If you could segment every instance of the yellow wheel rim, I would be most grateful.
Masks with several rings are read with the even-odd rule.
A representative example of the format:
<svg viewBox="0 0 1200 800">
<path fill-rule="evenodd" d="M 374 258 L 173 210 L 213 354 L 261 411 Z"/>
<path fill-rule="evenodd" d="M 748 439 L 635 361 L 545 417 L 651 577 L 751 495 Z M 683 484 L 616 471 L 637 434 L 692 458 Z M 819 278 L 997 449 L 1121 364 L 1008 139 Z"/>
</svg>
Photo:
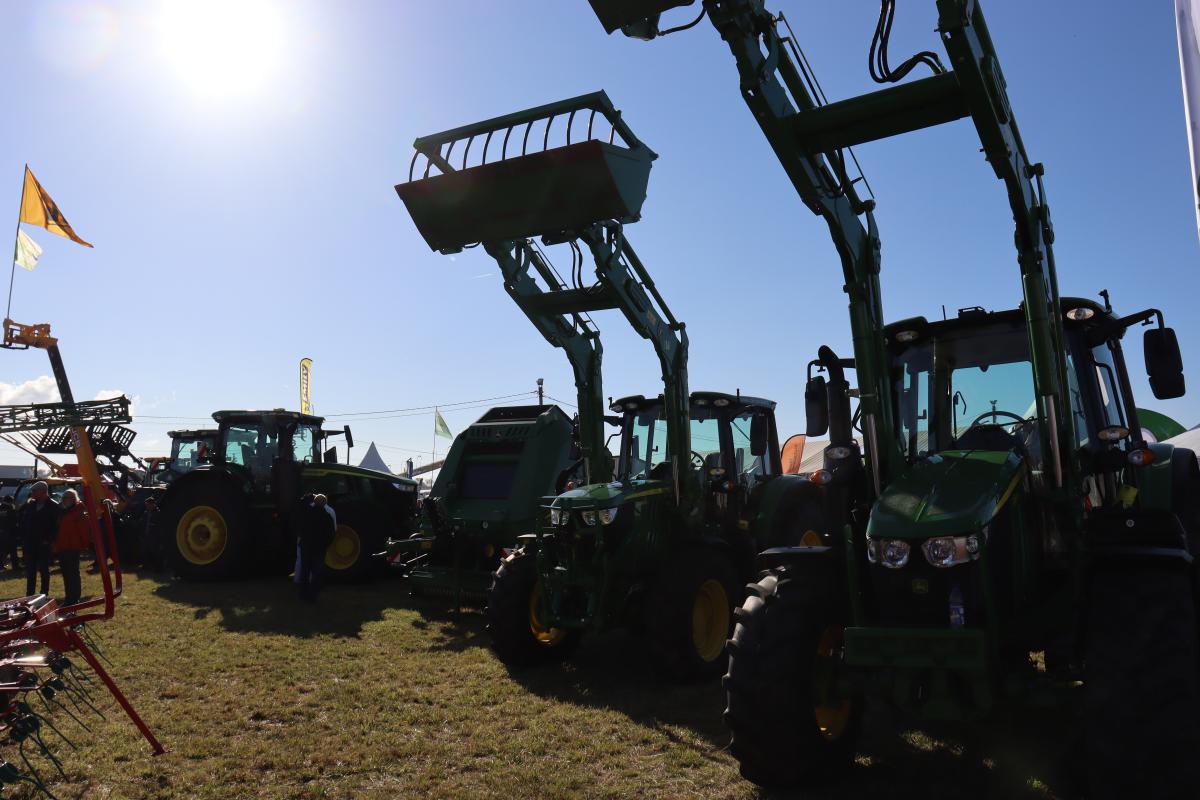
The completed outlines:
<svg viewBox="0 0 1200 800">
<path fill-rule="evenodd" d="M 820 534 L 813 530 L 809 529 L 802 535 L 799 545 L 807 547 L 822 546 L 824 543 L 823 539 Z"/>
<path fill-rule="evenodd" d="M 176 540 L 178 551 L 187 562 L 198 566 L 204 566 L 215 562 L 224 552 L 228 544 L 228 526 L 220 512 L 211 506 L 202 505 L 193 507 L 184 513 L 177 525 Z"/>
<path fill-rule="evenodd" d="M 325 565 L 332 570 L 347 570 L 356 564 L 360 557 L 362 548 L 360 536 L 355 529 L 349 525 L 340 522 L 336 530 L 334 538 L 327 549 L 325 556 Z"/>
<path fill-rule="evenodd" d="M 692 618 L 692 630 L 693 642 L 697 655 L 705 662 L 711 662 L 720 657 L 724 649 L 729 627 L 731 615 L 730 601 L 722 583 L 715 579 L 708 579 L 701 584 L 694 600 Z"/>
<path fill-rule="evenodd" d="M 529 623 L 531 632 L 538 644 L 548 647 L 554 647 L 561 643 L 566 635 L 566 631 L 559 628 L 545 626 L 540 619 L 541 589 L 539 581 L 531 592 L 529 608 Z"/>
<path fill-rule="evenodd" d="M 818 728 L 823 738 L 830 741 L 835 741 L 843 735 L 849 723 L 851 712 L 850 700 L 831 701 L 827 704 L 814 706 L 814 714 Z M 837 627 L 829 627 L 823 633 L 818 643 L 815 655 L 817 659 L 840 659 L 844 641 L 844 629 Z M 821 697 L 821 687 L 814 687 L 815 696 Z M 830 674 L 829 670 L 818 670 L 819 673 Z"/>
</svg>

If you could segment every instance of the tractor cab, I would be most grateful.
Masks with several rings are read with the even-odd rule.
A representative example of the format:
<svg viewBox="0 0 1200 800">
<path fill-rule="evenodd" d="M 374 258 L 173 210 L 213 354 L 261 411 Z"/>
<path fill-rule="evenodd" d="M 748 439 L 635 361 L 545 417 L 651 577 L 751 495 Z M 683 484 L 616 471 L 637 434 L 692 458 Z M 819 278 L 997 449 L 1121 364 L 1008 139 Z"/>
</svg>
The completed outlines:
<svg viewBox="0 0 1200 800">
<path fill-rule="evenodd" d="M 218 433 L 217 429 L 172 430 L 168 434 L 172 442 L 170 456 L 162 464 L 160 469 L 152 471 L 150 477 L 154 483 L 168 483 L 176 477 L 189 473 L 203 464 L 209 463 L 215 450 Z"/>
<path fill-rule="evenodd" d="M 692 450 L 685 462 L 689 478 L 708 491 L 730 494 L 740 490 L 749 491 L 762 479 L 780 473 L 779 450 L 773 414 L 775 403 L 761 398 L 710 392 L 692 392 L 690 401 L 689 420 Z M 662 396 L 648 400 L 640 395 L 614 401 L 610 409 L 622 414 L 622 434 L 616 477 L 620 482 L 638 482 L 652 480 L 672 480 L 672 461 L 669 451 L 664 400 Z"/>
</svg>

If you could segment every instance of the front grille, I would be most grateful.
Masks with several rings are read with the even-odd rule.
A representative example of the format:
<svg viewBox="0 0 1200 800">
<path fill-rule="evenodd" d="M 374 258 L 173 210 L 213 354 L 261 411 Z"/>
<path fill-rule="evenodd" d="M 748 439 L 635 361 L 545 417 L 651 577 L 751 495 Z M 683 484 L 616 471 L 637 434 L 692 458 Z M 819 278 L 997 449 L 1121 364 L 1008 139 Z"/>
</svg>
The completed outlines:
<svg viewBox="0 0 1200 800">
<path fill-rule="evenodd" d="M 935 568 L 927 562 L 919 546 L 914 546 L 908 564 L 898 569 L 891 569 L 876 565 L 870 565 L 867 573 L 876 598 L 876 614 L 880 624 L 897 626 L 950 627 L 950 594 L 957 585 L 963 598 L 965 624 L 973 628 L 985 623 L 980 576 L 979 561 L 946 568 Z"/>
</svg>

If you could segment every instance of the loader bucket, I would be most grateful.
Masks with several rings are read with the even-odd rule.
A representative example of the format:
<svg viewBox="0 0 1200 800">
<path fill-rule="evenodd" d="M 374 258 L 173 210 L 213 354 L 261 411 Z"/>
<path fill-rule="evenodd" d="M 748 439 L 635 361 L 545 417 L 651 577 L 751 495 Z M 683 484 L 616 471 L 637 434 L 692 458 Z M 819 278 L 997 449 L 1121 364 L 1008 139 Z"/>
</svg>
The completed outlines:
<svg viewBox="0 0 1200 800">
<path fill-rule="evenodd" d="M 452 253 L 477 242 L 509 241 L 538 236 L 553 236 L 609 220 L 633 222 L 639 219 L 655 154 L 633 136 L 602 91 L 417 140 L 413 168 L 423 154 L 427 164 L 423 174 L 395 187 L 425 241 L 435 250 Z M 597 124 L 597 113 L 610 124 Z M 555 118 L 563 119 L 555 130 Z M 599 133 L 610 141 L 594 138 Z M 429 174 L 433 166 L 441 173 Z M 557 146 L 550 146 L 552 134 Z"/>
</svg>

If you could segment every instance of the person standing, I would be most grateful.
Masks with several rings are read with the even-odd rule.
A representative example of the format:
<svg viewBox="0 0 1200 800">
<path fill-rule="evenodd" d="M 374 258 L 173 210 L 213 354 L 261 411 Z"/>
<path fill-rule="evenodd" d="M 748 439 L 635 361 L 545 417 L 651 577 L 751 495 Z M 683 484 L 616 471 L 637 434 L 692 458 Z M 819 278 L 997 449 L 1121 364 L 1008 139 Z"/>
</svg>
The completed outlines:
<svg viewBox="0 0 1200 800">
<path fill-rule="evenodd" d="M 32 485 L 29 499 L 20 511 L 19 527 L 25 561 L 26 579 L 26 595 L 33 595 L 36 587 L 36 580 L 40 574 L 42 594 L 49 594 L 49 571 L 53 544 L 57 535 L 60 510 L 58 503 L 50 497 L 47 482 L 37 481 Z"/>
<path fill-rule="evenodd" d="M 308 602 L 315 602 L 320 588 L 326 551 L 333 540 L 336 527 L 332 514 L 327 511 L 327 502 L 324 495 L 316 494 L 311 503 L 302 505 L 299 511 L 299 547 L 300 553 L 299 590 L 300 598 Z"/>
<path fill-rule="evenodd" d="M 75 490 L 68 488 L 62 499 L 58 534 L 53 544 L 53 551 L 58 557 L 64 585 L 64 593 L 63 606 L 69 606 L 79 602 L 81 595 L 80 554 L 91 542 L 91 521 Z"/>
<path fill-rule="evenodd" d="M 156 529 L 158 509 L 156 497 L 150 496 L 145 499 L 141 525 L 139 548 L 142 566 L 151 571 L 159 571 L 163 569 L 163 559 Z"/>
<path fill-rule="evenodd" d="M 21 569 L 18 553 L 18 514 L 13 495 L 6 495 L 0 498 L 0 570 L 5 569 L 5 564 L 11 556 L 12 569 L 16 571 Z"/>
</svg>

